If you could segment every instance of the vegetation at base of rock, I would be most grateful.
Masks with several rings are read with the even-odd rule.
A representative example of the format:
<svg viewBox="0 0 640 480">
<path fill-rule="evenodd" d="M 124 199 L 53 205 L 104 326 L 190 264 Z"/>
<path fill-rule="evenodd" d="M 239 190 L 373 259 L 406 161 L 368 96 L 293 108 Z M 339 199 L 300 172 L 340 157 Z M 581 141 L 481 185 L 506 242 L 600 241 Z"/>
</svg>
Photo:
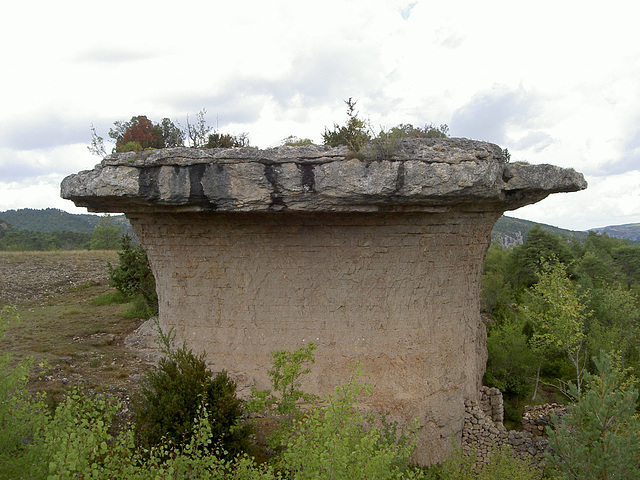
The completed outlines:
<svg viewBox="0 0 640 480">
<path fill-rule="evenodd" d="M 155 279 L 151 270 L 146 253 L 140 244 L 133 244 L 131 237 L 124 235 L 121 239 L 121 249 L 118 253 L 119 263 L 115 268 L 111 263 L 107 263 L 109 275 L 109 284 L 114 287 L 130 300 L 138 300 L 142 311 L 140 317 L 149 318 L 158 312 L 158 302 L 155 284 Z"/>
<path fill-rule="evenodd" d="M 270 436 L 268 440 L 269 446 L 276 450 L 285 443 L 286 438 L 290 435 L 294 422 L 301 419 L 303 415 L 300 403 L 312 404 L 318 400 L 316 396 L 303 392 L 302 387 L 302 378 L 310 372 L 310 367 L 314 362 L 313 352 L 316 348 L 315 344 L 311 342 L 306 346 L 300 348 L 293 352 L 282 350 L 271 352 L 272 368 L 267 372 L 272 384 L 272 390 L 258 390 L 253 387 L 251 398 L 246 405 L 249 411 L 264 413 L 277 416 L 279 426 Z"/>
<path fill-rule="evenodd" d="M 148 450 L 167 442 L 175 447 L 191 443 L 199 419 L 206 418 L 209 428 L 210 438 L 206 440 L 211 449 L 217 448 L 230 458 L 247 451 L 249 447 L 248 436 L 251 432 L 250 426 L 241 423 L 242 413 L 241 401 L 236 397 L 236 385 L 223 370 L 214 376 L 206 365 L 204 354 L 196 355 L 184 345 L 177 349 L 164 337 L 160 337 L 165 339 L 165 356 L 160 359 L 157 368 L 147 372 L 141 394 L 136 397 L 134 415 L 136 444 Z"/>
</svg>

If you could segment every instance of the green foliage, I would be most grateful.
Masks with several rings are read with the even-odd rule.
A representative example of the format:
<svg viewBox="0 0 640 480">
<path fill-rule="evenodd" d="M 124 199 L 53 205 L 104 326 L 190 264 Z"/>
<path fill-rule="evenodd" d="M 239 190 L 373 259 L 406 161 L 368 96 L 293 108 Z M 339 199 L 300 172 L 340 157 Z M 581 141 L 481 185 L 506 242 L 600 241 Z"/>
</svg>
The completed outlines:
<svg viewBox="0 0 640 480">
<path fill-rule="evenodd" d="M 139 152 L 144 150 L 144 148 L 139 142 L 135 141 L 130 141 L 118 147 L 117 147 L 116 151 L 119 152 Z"/>
<path fill-rule="evenodd" d="M 28 230 L 34 232 L 62 232 L 83 233 L 90 234 L 100 221 L 101 217 L 93 214 L 71 214 L 62 210 L 53 208 L 39 209 L 26 209 L 8 210 L 0 213 L 0 218 L 4 220 L 14 228 L 18 230 Z M 124 230 L 130 231 L 130 225 L 123 215 L 112 215 L 111 217 L 114 223 L 118 225 Z"/>
<path fill-rule="evenodd" d="M 281 145 L 284 146 L 289 146 L 293 147 L 298 146 L 312 145 L 313 143 L 311 139 L 305 138 L 301 138 L 291 135 L 282 140 Z"/>
<path fill-rule="evenodd" d="M 424 127 L 415 127 L 411 124 L 400 124 L 392 128 L 385 134 L 398 138 L 447 138 L 448 136 L 449 129 L 448 125 L 444 124 L 437 126 L 433 124 L 425 124 Z M 384 130 L 382 130 L 380 135 L 385 135 Z"/>
<path fill-rule="evenodd" d="M 184 346 L 178 349 L 167 349 L 168 355 L 160 359 L 157 370 L 147 372 L 142 394 L 136 399 L 135 418 L 136 439 L 142 447 L 149 448 L 167 441 L 176 446 L 190 442 L 201 411 L 209 423 L 210 445 L 221 445 L 229 455 L 234 456 L 248 449 L 249 426 L 240 424 L 242 412 L 240 400 L 235 397 L 236 386 L 224 370 L 212 378 L 212 373 L 206 366 L 204 354 L 196 356 Z"/>
<path fill-rule="evenodd" d="M 388 130 L 381 128 L 380 132 L 367 143 L 366 147 L 363 151 L 366 158 L 372 160 L 390 160 L 400 152 L 402 140 L 408 138 L 446 138 L 448 135 L 448 126 L 444 124 L 437 127 L 432 124 L 428 124 L 421 128 L 408 124 L 400 124 Z"/>
<path fill-rule="evenodd" d="M 300 419 L 303 414 L 299 403 L 313 403 L 318 399 L 313 395 L 305 393 L 302 389 L 302 378 L 310 372 L 310 366 L 315 362 L 313 353 L 316 348 L 315 344 L 309 343 L 306 347 L 301 347 L 293 352 L 281 350 L 271 352 L 272 368 L 266 372 L 271 380 L 273 390 L 261 390 L 253 389 L 251 398 L 247 403 L 247 407 L 250 411 L 259 412 L 266 412 L 276 415 L 280 421 L 280 427 L 269 437 L 269 445 L 273 448 L 277 448 L 283 445 L 290 434 L 294 421 Z"/>
<path fill-rule="evenodd" d="M 344 102 L 347 106 L 347 123 L 343 126 L 334 123 L 334 127 L 331 131 L 326 128 L 323 134 L 323 144 L 334 147 L 344 145 L 348 147 L 351 152 L 358 152 L 371 138 L 370 129 L 365 121 L 359 118 L 355 108 L 357 102 L 350 98 Z"/>
<path fill-rule="evenodd" d="M 111 217 L 107 214 L 100 217 L 100 222 L 94 229 L 91 235 L 91 238 L 89 244 L 90 249 L 95 250 L 113 250 L 118 248 L 121 242 L 120 238 L 121 234 L 121 230 L 119 226 L 115 225 Z"/>
<path fill-rule="evenodd" d="M 248 135 L 245 133 L 237 135 L 225 134 L 215 132 L 208 135 L 208 140 L 204 147 L 205 148 L 240 148 L 249 146 Z"/>
<path fill-rule="evenodd" d="M 154 127 L 162 139 L 163 148 L 172 147 L 179 147 L 184 145 L 185 136 L 185 132 L 180 128 L 179 124 L 175 123 L 168 118 L 163 118 L 159 124 Z"/>
<path fill-rule="evenodd" d="M 543 270 L 538 276 L 540 280 L 527 291 L 523 303 L 522 311 L 533 327 L 534 331 L 531 341 L 532 348 L 542 356 L 559 352 L 566 354 L 574 368 L 578 395 L 580 394 L 587 361 L 585 323 L 589 313 L 578 290 L 578 286 L 568 278 L 565 267 L 559 263 L 554 266 L 544 265 Z M 567 393 L 566 384 L 562 381 L 558 387 L 563 393 Z"/>
<path fill-rule="evenodd" d="M 572 384 L 572 395 L 579 400 L 571 408 L 569 413 L 563 417 L 561 423 L 555 418 L 555 429 L 547 429 L 551 449 L 547 459 L 547 465 L 563 478 L 586 480 L 595 479 L 623 479 L 640 478 L 640 420 L 634 415 L 638 393 L 634 387 L 627 389 L 621 388 L 623 378 L 614 369 L 610 358 L 602 354 L 595 362 L 598 376 L 586 375 L 587 388 L 584 394 L 580 396 L 576 386 Z"/>
<path fill-rule="evenodd" d="M 66 250 L 83 249 L 87 248 L 90 238 L 90 234 L 64 231 L 58 232 L 37 232 L 26 230 L 18 230 L 11 228 L 7 229 L 0 229 L 0 251 L 43 251 Z"/>
<path fill-rule="evenodd" d="M 567 242 L 559 237 L 543 230 L 540 226 L 536 224 L 528 233 L 524 244 L 513 248 L 508 264 L 509 280 L 514 290 L 527 288 L 536 283 L 538 273 L 544 264 L 553 265 L 557 263 L 570 264 L 572 259 Z"/>
<path fill-rule="evenodd" d="M 26 389 L 31 363 L 29 359 L 18 362 L 14 361 L 13 356 L 8 352 L 1 352 L 0 357 L 0 478 L 28 478 L 31 470 L 31 465 L 37 460 L 28 448 L 40 431 L 40 427 L 46 410 L 40 397 L 33 397 L 29 395 Z M 0 341 L 4 339 L 4 332 L 9 325 L 19 321 L 15 307 L 6 305 L 0 309 Z"/>
<path fill-rule="evenodd" d="M 506 266 L 509 254 L 506 250 L 495 244 L 491 244 L 486 256 L 483 273 L 481 280 L 481 311 L 490 315 L 497 320 L 503 320 L 509 318 L 512 313 L 512 307 L 515 302 L 514 295 L 510 285 L 506 280 L 507 276 Z"/>
<path fill-rule="evenodd" d="M 430 467 L 424 471 L 424 480 L 495 480 L 499 479 L 518 480 L 540 480 L 544 477 L 541 470 L 532 466 L 529 462 L 515 458 L 510 447 L 503 447 L 493 451 L 489 463 L 481 466 L 476 466 L 476 458 L 472 455 L 464 455 L 458 448 L 441 464 Z"/>
<path fill-rule="evenodd" d="M 163 118 L 160 123 L 153 123 L 145 115 L 133 116 L 128 122 L 119 120 L 114 122 L 114 128 L 109 129 L 109 135 L 116 143 L 115 152 L 141 151 L 147 149 L 173 147 L 183 145 L 185 134 L 177 124 L 173 122 L 168 118 Z M 101 149 L 94 147 L 94 143 L 101 144 L 94 128 L 92 132 L 93 137 L 91 146 L 89 148 L 92 153 L 100 154 Z"/>
<path fill-rule="evenodd" d="M 626 285 L 629 288 L 640 283 L 640 246 L 623 245 L 614 249 L 611 253 L 614 260 L 622 272 L 621 279 Z"/>
<path fill-rule="evenodd" d="M 157 313 L 158 307 L 154 276 L 151 270 L 146 253 L 140 244 L 133 245 L 131 238 L 127 234 L 121 237 L 121 249 L 118 253 L 120 264 L 114 268 L 109 262 L 107 265 L 110 279 L 109 283 L 131 300 L 138 298 L 142 299 L 142 304 L 146 309 L 146 318 L 150 317 Z"/>
<path fill-rule="evenodd" d="M 521 398 L 530 391 L 538 359 L 529 346 L 528 338 L 525 334 L 523 322 L 513 320 L 492 326 L 487 341 L 488 354 L 489 354 L 484 382 L 488 386 L 497 388 L 501 390 L 506 400 L 517 398 Z"/>
<path fill-rule="evenodd" d="M 324 478 L 352 480 L 362 479 L 364 480 L 406 478 L 419 478 L 419 472 L 409 468 L 408 461 L 415 448 L 415 440 L 417 433 L 417 424 L 412 427 L 407 437 L 397 442 L 395 438 L 390 440 L 385 437 L 383 430 L 371 424 L 358 410 L 356 400 L 362 394 L 371 393 L 371 386 L 360 383 L 361 373 L 359 369 L 349 381 L 337 387 L 335 394 L 329 396 L 322 402 L 322 406 L 314 408 L 302 418 L 295 421 L 294 428 L 283 453 L 283 465 L 290 478 L 295 480 Z"/>
</svg>

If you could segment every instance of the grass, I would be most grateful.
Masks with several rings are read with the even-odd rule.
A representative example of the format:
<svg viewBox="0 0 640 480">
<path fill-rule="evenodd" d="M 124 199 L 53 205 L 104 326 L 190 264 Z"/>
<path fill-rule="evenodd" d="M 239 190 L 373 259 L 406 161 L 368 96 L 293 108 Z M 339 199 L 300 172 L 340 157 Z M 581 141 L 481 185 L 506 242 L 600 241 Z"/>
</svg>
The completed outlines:
<svg viewBox="0 0 640 480">
<path fill-rule="evenodd" d="M 24 285 L 12 285 L 12 288 L 22 288 L 35 292 L 43 287 L 37 283 L 42 281 L 42 271 L 49 272 L 63 270 L 77 273 L 73 277 L 75 284 L 61 286 L 59 278 L 51 279 L 56 285 L 55 293 L 39 297 L 35 296 L 16 305 L 20 321 L 9 326 L 6 331 L 6 337 L 0 341 L 0 351 L 10 351 L 16 361 L 27 358 L 32 359 L 32 379 L 29 385 L 29 390 L 44 390 L 55 398 L 70 385 L 79 384 L 96 391 L 120 391 L 135 388 L 138 376 L 149 367 L 124 346 L 124 338 L 143 322 L 140 316 L 132 315 L 135 305 L 126 301 L 121 294 L 107 284 L 106 277 L 82 279 L 82 271 L 91 278 L 90 270 L 100 271 L 101 265 L 106 269 L 106 261 L 117 262 L 116 252 L 0 252 L 0 265 L 8 270 L 13 269 L 13 282 L 24 282 Z M 23 268 L 27 273 L 36 264 L 38 271 L 31 280 L 21 273 Z"/>
</svg>

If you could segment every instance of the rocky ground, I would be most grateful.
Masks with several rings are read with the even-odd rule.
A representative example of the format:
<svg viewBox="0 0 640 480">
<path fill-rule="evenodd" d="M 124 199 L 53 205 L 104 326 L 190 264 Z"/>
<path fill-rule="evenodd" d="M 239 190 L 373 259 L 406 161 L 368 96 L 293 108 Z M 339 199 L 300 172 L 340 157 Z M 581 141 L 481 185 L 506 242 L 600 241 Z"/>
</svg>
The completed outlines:
<svg viewBox="0 0 640 480">
<path fill-rule="evenodd" d="M 80 286 L 92 283 L 99 284 L 106 284 L 108 277 L 108 272 L 106 266 L 107 261 L 117 264 L 118 258 L 116 252 L 110 251 L 72 251 L 70 252 L 0 252 L 0 305 L 7 304 L 23 304 L 31 302 L 43 303 L 59 295 L 70 291 Z"/>
</svg>

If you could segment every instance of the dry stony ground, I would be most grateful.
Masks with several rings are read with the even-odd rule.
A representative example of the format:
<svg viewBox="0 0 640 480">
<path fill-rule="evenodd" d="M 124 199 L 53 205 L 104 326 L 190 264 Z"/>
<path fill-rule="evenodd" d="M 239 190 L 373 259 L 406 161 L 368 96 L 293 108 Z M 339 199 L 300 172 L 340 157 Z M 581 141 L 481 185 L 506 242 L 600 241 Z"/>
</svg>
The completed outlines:
<svg viewBox="0 0 640 480">
<path fill-rule="evenodd" d="M 107 262 L 118 264 L 117 252 L 112 251 L 73 251 L 69 252 L 0 252 L 0 306 L 16 305 L 20 321 L 9 324 L 5 339 L 0 339 L 0 352 L 9 351 L 17 360 L 28 358 L 32 361 L 32 379 L 28 387 L 33 390 L 45 390 L 54 401 L 71 385 L 80 385 L 90 390 L 111 393 L 126 401 L 139 386 L 144 372 L 151 367 L 154 352 L 146 347 L 154 347 L 153 341 L 139 342 L 140 337 L 132 334 L 144 321 L 140 319 L 123 316 L 127 305 L 117 304 L 100 305 L 96 300 L 100 295 L 114 291 L 108 284 Z"/>
</svg>

